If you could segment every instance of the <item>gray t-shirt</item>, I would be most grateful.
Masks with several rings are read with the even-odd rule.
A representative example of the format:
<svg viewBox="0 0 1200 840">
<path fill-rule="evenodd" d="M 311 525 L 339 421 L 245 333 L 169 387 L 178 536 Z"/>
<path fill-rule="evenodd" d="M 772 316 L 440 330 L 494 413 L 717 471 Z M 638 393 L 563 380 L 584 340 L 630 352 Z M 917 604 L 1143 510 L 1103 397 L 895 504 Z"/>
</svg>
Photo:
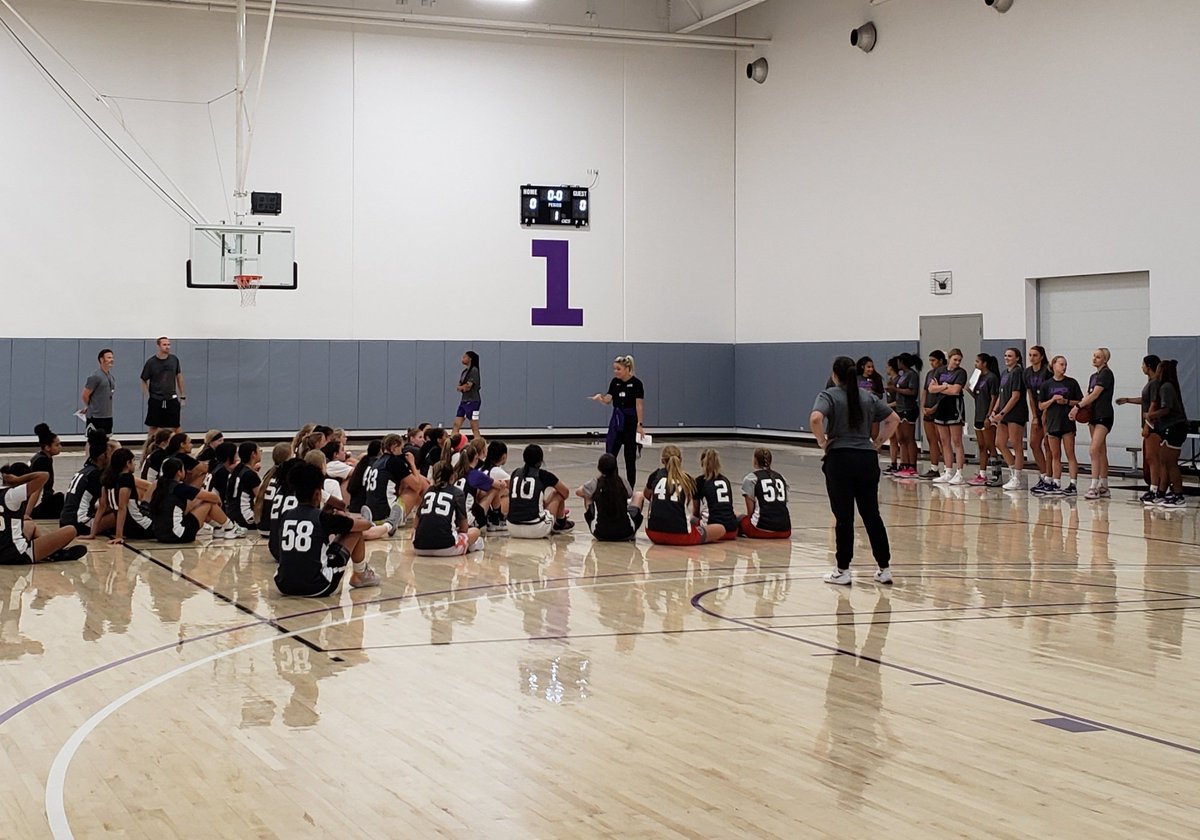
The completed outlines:
<svg viewBox="0 0 1200 840">
<path fill-rule="evenodd" d="M 179 360 L 175 355 L 169 354 L 166 359 L 161 359 L 156 355 L 147 359 L 140 377 L 144 381 L 148 382 L 149 398 L 163 400 L 171 399 L 177 396 L 176 377 L 181 371 Z"/>
<path fill-rule="evenodd" d="M 829 440 L 827 450 L 840 449 L 860 449 L 870 451 L 876 450 L 870 436 L 872 423 L 883 421 L 893 413 L 883 400 L 868 392 L 859 391 L 863 411 L 862 421 L 855 429 L 850 426 L 849 409 L 845 389 L 835 386 L 818 393 L 812 409 L 825 416 L 825 433 Z"/>
<path fill-rule="evenodd" d="M 480 391 L 480 373 L 478 367 L 472 366 L 460 376 L 460 385 L 470 384 L 470 388 L 461 395 L 461 402 L 476 402 L 481 400 Z"/>
<path fill-rule="evenodd" d="M 1092 422 L 1098 422 L 1104 420 L 1113 420 L 1115 416 L 1113 397 L 1115 382 L 1114 376 L 1109 367 L 1105 365 L 1090 376 L 1088 391 L 1089 395 L 1098 386 L 1104 389 L 1091 405 Z"/>
<path fill-rule="evenodd" d="M 1187 422 L 1187 417 L 1185 409 L 1179 394 L 1174 385 L 1168 382 L 1162 382 L 1159 387 L 1158 400 L 1161 408 L 1166 410 L 1165 414 L 1161 415 L 1158 421 L 1160 428 L 1166 429 L 1173 425 Z"/>
<path fill-rule="evenodd" d="M 98 369 L 85 381 L 85 388 L 90 394 L 86 416 L 90 418 L 108 419 L 113 417 L 113 395 L 115 391 L 115 382 L 111 374 Z"/>
</svg>

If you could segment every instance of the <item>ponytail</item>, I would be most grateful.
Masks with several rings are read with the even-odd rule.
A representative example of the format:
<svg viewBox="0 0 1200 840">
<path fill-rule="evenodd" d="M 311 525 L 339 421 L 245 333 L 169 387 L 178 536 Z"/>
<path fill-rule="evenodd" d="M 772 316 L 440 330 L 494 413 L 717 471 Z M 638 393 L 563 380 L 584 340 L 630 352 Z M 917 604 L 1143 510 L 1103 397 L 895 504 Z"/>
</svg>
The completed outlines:
<svg viewBox="0 0 1200 840">
<path fill-rule="evenodd" d="M 629 501 L 626 495 L 626 488 L 617 472 L 617 460 L 613 455 L 606 453 L 599 458 L 598 467 L 600 475 L 597 480 L 595 493 L 592 498 L 598 515 L 603 514 L 607 517 L 619 517 L 626 513 Z"/>
<path fill-rule="evenodd" d="M 666 457 L 665 462 L 667 473 L 668 493 L 677 490 L 682 490 L 687 500 L 695 497 L 695 484 L 693 478 L 682 469 L 681 457 L 677 448 L 675 452 Z"/>
<path fill-rule="evenodd" d="M 178 482 L 177 478 L 182 469 L 182 462 L 175 458 L 168 458 L 162 463 L 157 481 L 151 498 L 150 507 L 153 514 L 158 515 L 163 514 L 162 508 L 167 495 Z"/>
<path fill-rule="evenodd" d="M 860 391 L 857 384 L 857 368 L 854 360 L 844 356 L 839 356 L 834 361 L 832 370 L 836 380 L 845 392 L 849 411 L 849 427 L 854 430 L 860 427 L 864 416 Z"/>
<path fill-rule="evenodd" d="M 257 491 L 253 507 L 256 522 L 262 522 L 262 513 L 266 492 L 272 480 L 277 473 L 281 464 L 288 460 L 292 452 L 291 443 L 282 442 L 275 445 L 272 450 L 272 466 L 262 478 Z"/>
</svg>

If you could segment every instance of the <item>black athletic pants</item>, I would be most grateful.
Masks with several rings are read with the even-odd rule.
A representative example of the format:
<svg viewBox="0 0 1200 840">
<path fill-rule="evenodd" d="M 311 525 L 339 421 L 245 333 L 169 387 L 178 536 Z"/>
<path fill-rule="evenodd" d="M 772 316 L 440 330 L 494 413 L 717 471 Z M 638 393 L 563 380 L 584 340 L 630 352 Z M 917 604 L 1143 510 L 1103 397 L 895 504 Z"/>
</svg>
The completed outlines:
<svg viewBox="0 0 1200 840">
<path fill-rule="evenodd" d="M 631 488 L 636 488 L 637 434 L 636 420 L 631 424 L 627 423 L 624 429 L 617 433 L 615 440 L 609 447 L 609 453 L 616 457 L 623 447 L 627 479 Z"/>
<path fill-rule="evenodd" d="M 854 550 L 854 510 L 856 505 L 867 531 L 875 561 L 882 569 L 890 565 L 890 548 L 885 526 L 879 513 L 878 498 L 878 487 L 880 476 L 877 452 L 855 449 L 835 449 L 827 451 L 823 463 L 827 491 L 835 521 L 836 563 L 840 570 L 849 569 Z"/>
</svg>

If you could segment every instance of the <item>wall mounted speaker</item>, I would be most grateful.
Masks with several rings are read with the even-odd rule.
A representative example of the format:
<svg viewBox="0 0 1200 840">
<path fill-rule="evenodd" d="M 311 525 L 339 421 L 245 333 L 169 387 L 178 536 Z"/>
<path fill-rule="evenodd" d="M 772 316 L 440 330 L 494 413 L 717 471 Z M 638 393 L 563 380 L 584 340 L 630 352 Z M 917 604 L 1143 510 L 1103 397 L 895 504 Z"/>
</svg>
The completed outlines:
<svg viewBox="0 0 1200 840">
<path fill-rule="evenodd" d="M 868 22 L 853 30 L 850 35 L 850 42 L 852 46 L 856 46 L 864 52 L 869 53 L 875 47 L 877 40 L 877 31 L 873 22 Z"/>
<path fill-rule="evenodd" d="M 746 77 L 760 84 L 764 83 L 768 74 L 768 63 L 765 58 L 761 57 L 746 66 Z"/>
<path fill-rule="evenodd" d="M 984 0 L 985 4 L 1000 13 L 1005 13 L 1013 6 L 1013 0 Z"/>
</svg>

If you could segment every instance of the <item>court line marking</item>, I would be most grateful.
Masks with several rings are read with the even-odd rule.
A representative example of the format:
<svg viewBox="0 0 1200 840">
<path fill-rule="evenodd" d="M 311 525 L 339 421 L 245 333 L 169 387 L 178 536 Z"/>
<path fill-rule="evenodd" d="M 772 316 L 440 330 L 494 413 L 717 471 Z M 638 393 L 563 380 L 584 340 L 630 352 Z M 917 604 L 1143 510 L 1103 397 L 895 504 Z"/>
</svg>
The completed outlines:
<svg viewBox="0 0 1200 840">
<path fill-rule="evenodd" d="M 65 791 L 66 777 L 75 754 L 93 731 L 110 716 L 128 703 L 162 684 L 209 663 L 286 638 L 324 628 L 389 616 L 419 607 L 414 603 L 406 603 L 389 610 L 368 614 L 347 617 L 246 643 L 225 651 L 219 651 L 175 668 L 134 687 L 107 704 L 80 725 L 59 750 L 51 766 L 46 785 L 45 804 L 47 820 L 53 836 L 62 840 L 74 837 L 65 808 Z M 608 585 L 603 583 L 581 585 L 567 581 L 564 586 L 542 588 L 540 592 L 552 592 Z M 481 591 L 468 600 L 477 601 L 488 598 L 487 593 Z M 679 577 L 657 579 L 661 581 L 688 580 L 687 574 Z M 508 584 L 498 584 L 479 588 L 490 589 Z M 256 622 L 253 626 L 264 626 L 264 622 Z M 216 631 L 213 635 L 231 631 Z M 373 602 L 363 602 L 364 607 Z"/>
<path fill-rule="evenodd" d="M 853 656 L 890 669 L 928 680 L 934 680 L 974 693 L 1050 714 L 1075 720 L 1162 746 L 1176 749 L 1200 756 L 1200 748 L 1095 720 L 1030 701 L 912 667 L 842 648 L 770 627 L 755 624 L 715 612 L 700 603 L 701 599 L 718 591 L 744 585 L 740 583 L 714 587 L 695 594 L 691 600 L 692 607 L 712 617 L 744 626 L 785 639 L 835 653 Z"/>
</svg>

